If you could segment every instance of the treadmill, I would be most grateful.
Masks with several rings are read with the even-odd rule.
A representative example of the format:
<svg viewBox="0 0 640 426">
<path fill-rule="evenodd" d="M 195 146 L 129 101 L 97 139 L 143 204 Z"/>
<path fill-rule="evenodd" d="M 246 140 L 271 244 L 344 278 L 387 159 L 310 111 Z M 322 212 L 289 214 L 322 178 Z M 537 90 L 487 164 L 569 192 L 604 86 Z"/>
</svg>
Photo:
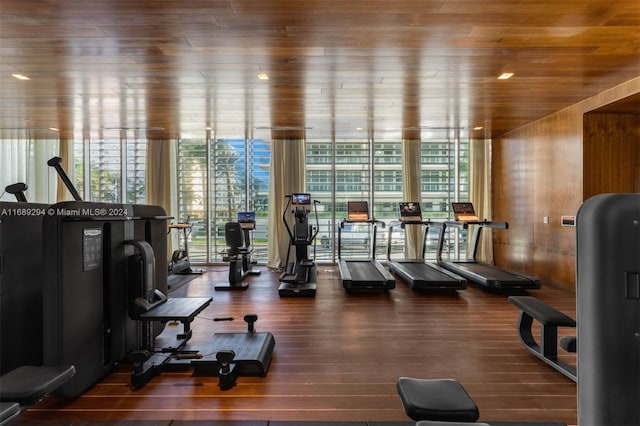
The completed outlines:
<svg viewBox="0 0 640 426">
<path fill-rule="evenodd" d="M 375 254 L 376 234 L 378 226 L 384 227 L 384 222 L 370 218 L 368 205 L 368 201 L 348 201 L 348 218 L 341 221 L 338 230 L 338 262 L 340 275 L 342 282 L 344 288 L 348 290 L 355 289 L 391 289 L 395 288 L 395 281 L 393 277 L 375 258 Z M 369 258 L 365 259 L 342 259 L 342 229 L 348 224 L 365 224 L 369 227 L 372 237 L 369 246 Z"/>
<path fill-rule="evenodd" d="M 478 219 L 472 203 L 466 202 L 453 203 L 452 205 L 456 221 L 448 221 L 444 223 L 440 233 L 437 256 L 437 262 L 446 269 L 465 278 L 470 281 L 486 288 L 499 290 L 532 289 L 541 289 L 541 283 L 538 278 L 507 270 L 488 263 L 480 262 L 476 258 L 480 235 L 483 228 L 508 229 L 508 223 L 483 220 Z M 469 225 L 475 225 L 470 245 L 471 252 L 467 259 L 462 259 L 447 261 L 442 260 L 442 250 L 446 227 L 454 227 L 460 229 L 468 229 Z"/>
<path fill-rule="evenodd" d="M 400 202 L 400 220 L 391 223 L 389 227 L 389 235 L 387 249 L 388 264 L 390 272 L 398 276 L 413 290 L 417 292 L 430 289 L 443 289 L 462 290 L 467 288 L 467 280 L 432 262 L 426 262 L 427 241 L 430 227 L 443 228 L 442 223 L 433 223 L 428 219 L 423 219 L 419 202 Z M 391 260 L 393 226 L 399 226 L 405 230 L 412 226 L 422 227 L 422 239 L 421 258 L 417 259 Z"/>
</svg>

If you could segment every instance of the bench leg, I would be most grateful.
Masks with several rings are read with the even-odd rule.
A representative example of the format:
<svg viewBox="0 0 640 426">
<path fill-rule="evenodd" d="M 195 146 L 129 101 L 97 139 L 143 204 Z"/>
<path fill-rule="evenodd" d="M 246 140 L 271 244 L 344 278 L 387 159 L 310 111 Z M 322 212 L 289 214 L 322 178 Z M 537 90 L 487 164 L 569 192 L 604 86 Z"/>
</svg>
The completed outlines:
<svg viewBox="0 0 640 426">
<path fill-rule="evenodd" d="M 541 334 L 540 343 L 537 342 L 532 333 L 533 318 L 528 314 L 522 311 L 521 312 L 518 325 L 519 335 L 523 343 L 527 346 L 545 357 L 553 358 L 557 357 L 557 326 L 540 324 Z"/>
<path fill-rule="evenodd" d="M 558 360 L 557 353 L 557 326 L 540 324 L 541 334 L 540 343 L 537 342 L 532 333 L 533 318 L 528 314 L 522 311 L 518 323 L 518 333 L 522 343 L 529 351 L 548 364 L 572 380 L 577 381 L 576 369 L 562 361 Z"/>
</svg>

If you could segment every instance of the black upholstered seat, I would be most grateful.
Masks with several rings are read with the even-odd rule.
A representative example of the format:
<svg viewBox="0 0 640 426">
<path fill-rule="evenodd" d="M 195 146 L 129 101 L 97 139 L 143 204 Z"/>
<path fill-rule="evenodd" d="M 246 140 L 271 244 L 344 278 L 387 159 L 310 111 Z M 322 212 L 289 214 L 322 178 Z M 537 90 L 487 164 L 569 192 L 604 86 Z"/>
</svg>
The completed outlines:
<svg viewBox="0 0 640 426">
<path fill-rule="evenodd" d="M 479 416 L 478 408 L 462 385 L 454 379 L 421 379 L 402 377 L 397 382 L 397 389 L 406 413 L 412 419 L 417 421 L 424 420 L 455 422 L 475 422 Z"/>
</svg>

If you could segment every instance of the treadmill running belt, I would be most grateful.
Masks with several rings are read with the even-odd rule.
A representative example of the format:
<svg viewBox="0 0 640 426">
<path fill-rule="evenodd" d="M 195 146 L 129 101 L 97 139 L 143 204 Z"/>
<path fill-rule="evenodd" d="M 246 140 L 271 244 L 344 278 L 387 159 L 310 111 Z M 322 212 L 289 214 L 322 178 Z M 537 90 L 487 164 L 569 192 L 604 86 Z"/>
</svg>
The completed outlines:
<svg viewBox="0 0 640 426">
<path fill-rule="evenodd" d="M 384 281 L 384 278 L 380 275 L 378 271 L 373 264 L 369 261 L 349 261 L 348 264 L 351 275 L 353 281 L 365 281 L 369 282 L 374 281 Z"/>
<path fill-rule="evenodd" d="M 434 289 L 457 289 L 461 290 L 467 288 L 467 283 L 465 279 L 456 275 L 449 271 L 436 265 L 418 261 L 401 261 L 390 263 L 390 269 L 405 281 L 406 281 L 410 288 L 415 290 Z"/>
<path fill-rule="evenodd" d="M 541 286 L 539 280 L 526 276 L 517 274 L 492 265 L 479 262 L 447 262 L 443 265 L 448 269 L 476 283 L 490 287 L 497 288 L 518 288 L 539 289 Z"/>
<path fill-rule="evenodd" d="M 351 260 L 347 261 L 341 260 L 339 266 L 343 286 L 347 289 L 355 288 L 364 289 L 391 289 L 395 288 L 395 281 L 392 275 L 380 264 L 374 260 Z"/>
<path fill-rule="evenodd" d="M 427 281 L 458 281 L 440 272 L 435 269 L 430 267 L 424 263 L 412 262 L 400 262 L 401 267 L 405 269 L 409 273 L 414 276 L 418 277 L 422 280 Z"/>
</svg>

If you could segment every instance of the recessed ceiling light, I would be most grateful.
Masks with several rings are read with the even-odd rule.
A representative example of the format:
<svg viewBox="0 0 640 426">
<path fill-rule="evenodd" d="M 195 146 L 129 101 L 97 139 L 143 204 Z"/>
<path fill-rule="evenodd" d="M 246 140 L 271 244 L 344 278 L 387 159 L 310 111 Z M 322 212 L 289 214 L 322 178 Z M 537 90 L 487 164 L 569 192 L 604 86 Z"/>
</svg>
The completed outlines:
<svg viewBox="0 0 640 426">
<path fill-rule="evenodd" d="M 104 127 L 101 129 L 106 130 L 113 130 L 130 131 L 128 130 L 135 131 L 160 131 L 165 129 L 162 127 L 152 126 L 150 127 Z"/>
<path fill-rule="evenodd" d="M 269 80 L 269 77 L 267 73 L 265 72 L 259 72 L 257 75 L 258 79 L 261 80 Z"/>
<path fill-rule="evenodd" d="M 15 73 L 11 75 L 13 77 L 20 80 L 30 80 L 30 78 L 25 75 L 17 73 Z"/>
<path fill-rule="evenodd" d="M 506 72 L 504 73 L 502 73 L 498 78 L 498 79 L 505 80 L 511 78 L 514 74 L 515 73 Z"/>
<path fill-rule="evenodd" d="M 483 128 L 483 126 L 477 126 L 472 129 L 474 130 L 482 130 Z"/>
<path fill-rule="evenodd" d="M 50 127 L 47 129 L 53 131 L 58 132 L 59 130 L 59 129 L 54 127 Z"/>
<path fill-rule="evenodd" d="M 311 130 L 314 128 L 312 127 L 308 127 L 288 126 L 258 126 L 253 128 L 256 130 L 265 130 L 286 131 L 302 131 Z"/>
</svg>

